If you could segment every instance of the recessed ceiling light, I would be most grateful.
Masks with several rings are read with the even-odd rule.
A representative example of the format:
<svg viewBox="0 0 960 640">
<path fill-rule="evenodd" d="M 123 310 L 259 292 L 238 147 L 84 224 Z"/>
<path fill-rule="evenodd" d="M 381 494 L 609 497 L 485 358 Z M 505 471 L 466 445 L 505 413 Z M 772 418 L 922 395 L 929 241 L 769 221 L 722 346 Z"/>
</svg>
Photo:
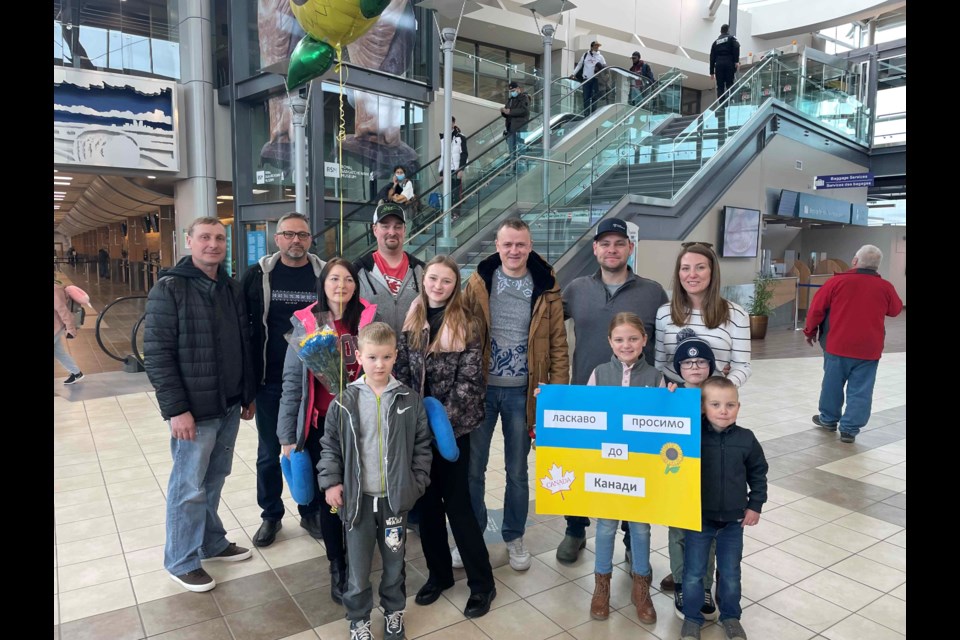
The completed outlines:
<svg viewBox="0 0 960 640">
<path fill-rule="evenodd" d="M 255 195 L 259 195 L 262 194 L 267 193 L 270 191 L 266 189 L 252 189 L 252 193 Z"/>
<path fill-rule="evenodd" d="M 221 195 L 216 197 L 219 200 L 233 200 L 233 196 L 231 195 Z"/>
<path fill-rule="evenodd" d="M 64 175 L 66 176 L 55 176 L 55 180 L 71 181 L 73 178 L 72 176 L 68 176 Z"/>
<path fill-rule="evenodd" d="M 157 178 L 155 177 L 157 176 L 152 175 L 148 175 L 147 178 L 152 180 Z"/>
</svg>

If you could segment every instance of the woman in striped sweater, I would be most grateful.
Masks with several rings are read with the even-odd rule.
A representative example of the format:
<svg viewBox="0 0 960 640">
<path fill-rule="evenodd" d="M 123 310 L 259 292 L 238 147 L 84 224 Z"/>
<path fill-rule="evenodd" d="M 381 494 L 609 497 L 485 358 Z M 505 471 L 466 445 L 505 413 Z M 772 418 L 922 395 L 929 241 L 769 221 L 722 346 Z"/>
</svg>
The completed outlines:
<svg viewBox="0 0 960 640">
<path fill-rule="evenodd" d="M 683 379 L 674 368 L 673 358 L 677 343 L 692 332 L 709 344 L 715 355 L 717 371 L 723 372 L 738 388 L 745 384 L 751 373 L 751 352 L 749 316 L 741 306 L 720 296 L 721 279 L 717 256 L 708 243 L 685 243 L 677 259 L 670 303 L 663 305 L 658 309 L 656 321 L 656 344 L 655 363 L 669 381 L 682 384 Z"/>
<path fill-rule="evenodd" d="M 710 244 L 696 242 L 683 244 L 676 262 L 670 303 L 662 305 L 658 310 L 655 324 L 656 332 L 655 365 L 668 381 L 684 386 L 682 377 L 675 367 L 674 356 L 678 343 L 687 338 L 696 337 L 707 343 L 714 354 L 716 373 L 727 376 L 738 388 L 745 384 L 751 373 L 751 350 L 749 316 L 741 306 L 720 296 L 721 279 L 718 259 Z M 675 590 L 675 607 L 678 617 L 683 617 L 682 585 L 674 582 L 676 574 L 682 577 L 683 531 L 670 526 L 669 537 L 669 551 L 672 569 L 678 569 L 677 573 L 668 574 L 660 583 L 661 591 Z M 701 612 L 707 620 L 716 620 L 718 613 L 711 594 L 713 578 L 712 568 L 704 579 L 705 600 Z M 711 547 L 711 558 L 715 550 Z"/>
</svg>

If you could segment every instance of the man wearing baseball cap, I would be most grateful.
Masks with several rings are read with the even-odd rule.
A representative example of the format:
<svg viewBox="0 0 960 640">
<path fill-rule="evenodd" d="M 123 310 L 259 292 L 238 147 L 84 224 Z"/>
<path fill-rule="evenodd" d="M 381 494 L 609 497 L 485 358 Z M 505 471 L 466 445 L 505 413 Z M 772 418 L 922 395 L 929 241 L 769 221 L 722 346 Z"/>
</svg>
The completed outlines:
<svg viewBox="0 0 960 640">
<path fill-rule="evenodd" d="M 423 276 L 424 262 L 403 250 L 405 235 L 405 209 L 397 203 L 385 202 L 376 207 L 373 217 L 373 232 L 377 242 L 377 249 L 357 260 L 354 265 L 358 272 L 361 297 L 376 305 L 380 316 L 399 334 L 412 301 L 418 296 Z"/>
<path fill-rule="evenodd" d="M 502 116 L 505 120 L 505 134 L 511 158 L 516 155 L 520 131 L 529 119 L 529 100 L 522 87 L 515 80 L 508 84 L 508 99 L 500 111 Z"/>
<path fill-rule="evenodd" d="M 590 50 L 583 55 L 570 78 L 582 81 L 584 116 L 592 114 L 594 103 L 599 96 L 597 88 L 598 84 L 594 77 L 598 71 L 607 66 L 605 59 L 599 52 L 601 45 L 598 41 L 591 41 Z"/>
<path fill-rule="evenodd" d="M 644 356 L 649 364 L 654 365 L 655 323 L 657 309 L 669 299 L 660 283 L 636 275 L 627 263 L 634 250 L 634 243 L 629 239 L 626 221 L 616 218 L 609 218 L 601 221 L 597 227 L 593 242 L 593 251 L 600 267 L 594 275 L 578 277 L 563 289 L 564 317 L 573 319 L 575 339 L 571 385 L 584 385 L 595 367 L 610 360 L 613 354 L 607 339 L 608 329 L 612 319 L 618 312 L 633 312 L 643 320 L 648 338 Z M 566 563 L 575 562 L 586 541 L 585 527 L 589 525 L 589 519 L 581 516 L 566 516 L 567 525 L 566 533 L 557 550 L 557 560 Z"/>
</svg>

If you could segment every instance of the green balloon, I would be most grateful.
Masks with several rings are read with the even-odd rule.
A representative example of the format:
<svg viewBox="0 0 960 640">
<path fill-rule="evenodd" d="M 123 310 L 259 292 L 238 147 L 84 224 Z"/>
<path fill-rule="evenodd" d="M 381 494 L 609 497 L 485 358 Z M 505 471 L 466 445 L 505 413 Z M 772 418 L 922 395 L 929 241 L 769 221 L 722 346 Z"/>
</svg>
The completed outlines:
<svg viewBox="0 0 960 640">
<path fill-rule="evenodd" d="M 328 43 L 315 40 L 312 36 L 306 35 L 300 41 L 291 55 L 286 82 L 286 87 L 288 91 L 293 89 L 321 75 L 332 66 L 336 54 L 334 48 Z"/>
<path fill-rule="evenodd" d="M 385 8 L 389 5 L 391 0 L 360 0 L 360 10 L 363 17 L 368 19 L 381 14 Z"/>
</svg>

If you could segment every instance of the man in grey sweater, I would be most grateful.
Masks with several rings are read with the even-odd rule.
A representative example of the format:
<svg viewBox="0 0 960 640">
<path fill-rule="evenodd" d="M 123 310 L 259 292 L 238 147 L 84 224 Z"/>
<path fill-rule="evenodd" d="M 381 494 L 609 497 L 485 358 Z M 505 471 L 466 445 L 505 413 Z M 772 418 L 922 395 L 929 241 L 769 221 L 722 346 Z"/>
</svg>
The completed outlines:
<svg viewBox="0 0 960 640">
<path fill-rule="evenodd" d="M 419 294 L 423 276 L 424 262 L 403 250 L 406 229 L 405 224 L 405 213 L 403 207 L 395 203 L 385 202 L 376 208 L 373 218 L 373 232 L 377 240 L 377 250 L 360 258 L 354 264 L 359 276 L 360 297 L 376 305 L 379 315 L 399 336 L 407 313 L 413 301 Z"/>
<path fill-rule="evenodd" d="M 575 349 L 573 356 L 573 370 L 571 384 L 585 385 L 593 369 L 599 365 L 610 360 L 613 354 L 608 341 L 609 324 L 618 312 L 632 312 L 642 318 L 649 340 L 643 352 L 648 364 L 654 365 L 655 323 L 657 308 L 669 301 L 660 283 L 636 275 L 626 263 L 635 248 L 628 235 L 626 222 L 615 217 L 599 222 L 593 242 L 593 250 L 600 267 L 595 274 L 574 279 L 563 291 L 564 316 L 574 320 Z M 586 541 L 585 527 L 589 525 L 589 518 L 578 516 L 566 516 L 567 526 L 565 536 L 557 550 L 557 561 L 568 563 L 575 562 Z"/>
</svg>

